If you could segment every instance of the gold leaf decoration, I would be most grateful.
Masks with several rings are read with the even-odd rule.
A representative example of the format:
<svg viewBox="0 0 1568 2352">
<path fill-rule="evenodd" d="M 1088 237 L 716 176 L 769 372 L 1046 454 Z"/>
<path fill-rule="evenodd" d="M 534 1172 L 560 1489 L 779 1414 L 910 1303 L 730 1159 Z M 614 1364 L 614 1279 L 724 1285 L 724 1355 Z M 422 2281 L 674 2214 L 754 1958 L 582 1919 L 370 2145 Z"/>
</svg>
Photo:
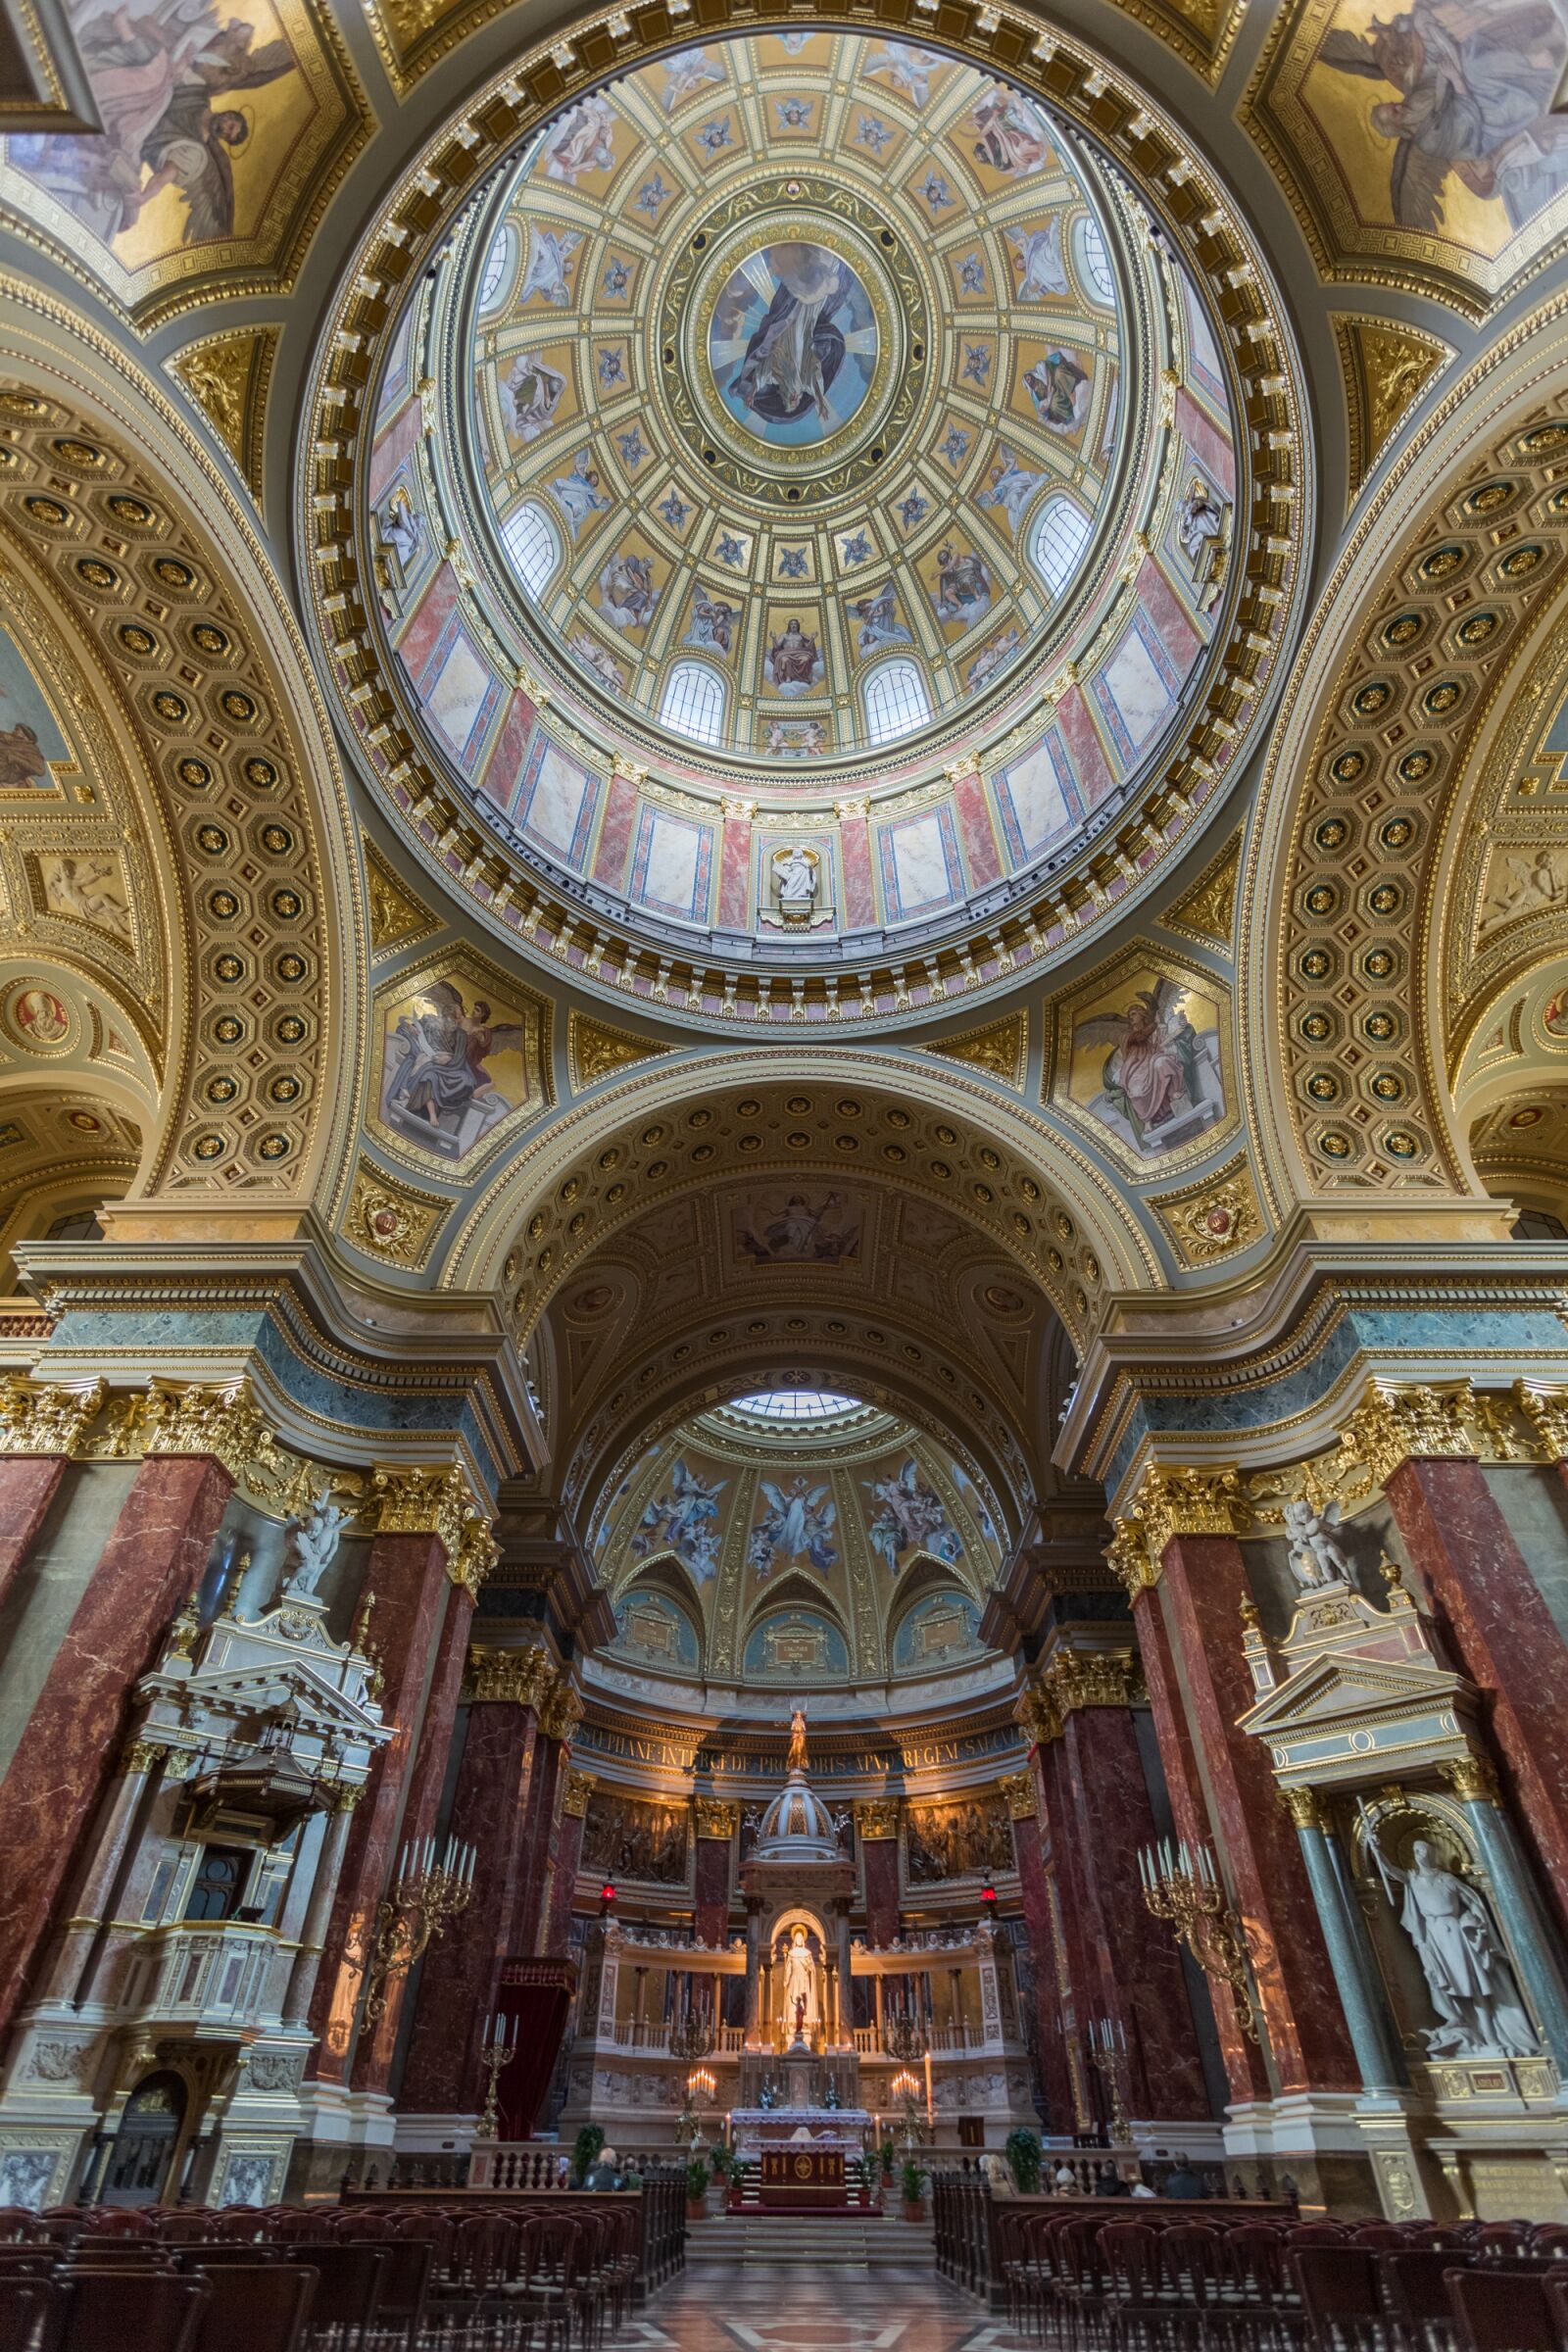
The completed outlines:
<svg viewBox="0 0 1568 2352">
<path fill-rule="evenodd" d="M 1196 1184 L 1149 1200 L 1186 1268 L 1206 1266 L 1254 1243 L 1264 1231 L 1264 1221 L 1249 1162 L 1244 1152 Z"/>
<path fill-rule="evenodd" d="M 926 1051 L 944 1058 L 982 1070 L 1012 1090 L 1022 1089 L 1028 1048 L 1028 1015 L 1021 1010 L 977 1030 L 962 1033 L 926 1047 Z"/>
<path fill-rule="evenodd" d="M 357 1164 L 344 1230 L 349 1241 L 368 1255 L 415 1272 L 423 1268 L 452 1202 L 448 1197 L 419 1191 L 363 1158 Z"/>
<path fill-rule="evenodd" d="M 1345 384 L 1348 431 L 1348 510 L 1396 428 L 1439 372 L 1455 357 L 1454 347 L 1435 335 L 1413 327 L 1352 314 L 1332 315 Z"/>
<path fill-rule="evenodd" d="M 674 1049 L 612 1028 L 574 1010 L 568 1022 L 568 1068 L 572 1092 L 579 1092 L 614 1072 L 660 1056 Z"/>
<path fill-rule="evenodd" d="M 169 364 L 233 459 L 259 507 L 262 503 L 266 405 L 279 330 L 272 326 L 208 336 L 186 346 Z"/>
<path fill-rule="evenodd" d="M 400 877 L 367 840 L 365 847 L 371 956 L 380 956 L 439 929 L 439 919 L 411 893 Z"/>
<path fill-rule="evenodd" d="M 1204 940 L 1229 951 L 1231 946 L 1242 836 L 1239 831 L 1199 878 L 1198 882 L 1159 918 L 1163 926 Z"/>
</svg>

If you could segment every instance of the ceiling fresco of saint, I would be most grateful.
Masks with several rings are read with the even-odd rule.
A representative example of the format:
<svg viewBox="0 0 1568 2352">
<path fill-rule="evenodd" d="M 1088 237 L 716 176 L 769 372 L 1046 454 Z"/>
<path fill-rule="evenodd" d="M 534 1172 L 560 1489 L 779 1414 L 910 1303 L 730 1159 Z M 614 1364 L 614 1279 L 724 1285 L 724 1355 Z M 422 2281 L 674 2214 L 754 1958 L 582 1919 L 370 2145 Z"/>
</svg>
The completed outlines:
<svg viewBox="0 0 1568 2352">
<path fill-rule="evenodd" d="M 311 1263 L 315 1313 L 393 1359 L 503 1363 L 528 1435 L 507 1476 L 570 1521 L 617 1616 L 602 1672 L 662 1690 L 921 1690 L 994 1670 L 978 1629 L 999 1562 L 1045 1514 L 1099 1508 L 1117 1349 L 1264 1329 L 1302 1248 L 1486 1250 L 1568 1224 L 1567 284 L 1560 0 L 1116 8 L 1088 0 L 1067 26 L 1000 7 L 748 20 L 465 4 L 71 0 L 70 26 L 100 127 L 5 115 L 0 192 L 0 1243 L 13 1269 L 96 1223 L 105 1264 Z M 866 1416 L 807 1449 L 730 1412 L 745 1393 L 817 1384 Z"/>
</svg>

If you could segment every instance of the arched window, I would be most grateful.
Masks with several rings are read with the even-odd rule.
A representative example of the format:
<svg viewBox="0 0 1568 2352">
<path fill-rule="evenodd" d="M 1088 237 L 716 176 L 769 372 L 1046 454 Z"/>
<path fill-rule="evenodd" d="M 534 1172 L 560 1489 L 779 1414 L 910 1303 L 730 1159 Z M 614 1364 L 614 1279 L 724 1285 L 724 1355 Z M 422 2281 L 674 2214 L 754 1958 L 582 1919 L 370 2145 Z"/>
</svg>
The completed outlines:
<svg viewBox="0 0 1568 2352">
<path fill-rule="evenodd" d="M 931 704 L 923 675 L 914 662 L 901 659 L 883 663 L 872 672 L 865 685 L 864 700 L 868 735 L 871 744 L 885 744 L 918 729 L 931 718 Z"/>
<path fill-rule="evenodd" d="M 721 741 L 726 694 L 723 680 L 703 662 L 680 662 L 671 669 L 666 682 L 660 712 L 661 722 L 700 744 L 716 745 Z"/>
<path fill-rule="evenodd" d="M 1060 596 L 1071 578 L 1086 546 L 1091 528 L 1088 515 L 1067 496 L 1058 493 L 1046 500 L 1035 528 L 1031 550 L 1034 563 L 1053 594 Z"/>
<path fill-rule="evenodd" d="M 481 280 L 479 305 L 481 312 L 490 310 L 494 305 L 507 272 L 514 234 L 505 223 L 498 231 L 489 250 Z"/>
<path fill-rule="evenodd" d="M 527 502 L 514 511 L 503 526 L 502 538 L 518 578 L 526 592 L 536 599 L 542 595 L 555 571 L 560 559 L 558 541 L 547 514 L 537 503 Z"/>
<path fill-rule="evenodd" d="M 1102 306 L 1110 306 L 1113 300 L 1114 286 L 1102 235 L 1098 223 L 1092 218 L 1083 221 L 1081 232 L 1081 249 L 1084 265 L 1094 296 Z"/>
</svg>

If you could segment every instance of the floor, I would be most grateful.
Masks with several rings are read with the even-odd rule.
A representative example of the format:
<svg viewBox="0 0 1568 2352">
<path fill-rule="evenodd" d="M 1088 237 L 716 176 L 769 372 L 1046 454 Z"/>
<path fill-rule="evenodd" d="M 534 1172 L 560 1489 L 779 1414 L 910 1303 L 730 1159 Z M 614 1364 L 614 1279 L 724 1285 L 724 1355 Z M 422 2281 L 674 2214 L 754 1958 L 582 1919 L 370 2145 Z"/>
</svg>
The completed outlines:
<svg viewBox="0 0 1568 2352">
<path fill-rule="evenodd" d="M 1003 2319 L 988 2318 L 978 2303 L 935 2277 L 928 2266 L 878 2265 L 854 2277 L 827 2275 L 816 2265 L 760 2271 L 717 2265 L 693 2266 L 612 2339 L 612 2352 L 1038 2352 L 1037 2340 L 1019 2335 Z"/>
</svg>

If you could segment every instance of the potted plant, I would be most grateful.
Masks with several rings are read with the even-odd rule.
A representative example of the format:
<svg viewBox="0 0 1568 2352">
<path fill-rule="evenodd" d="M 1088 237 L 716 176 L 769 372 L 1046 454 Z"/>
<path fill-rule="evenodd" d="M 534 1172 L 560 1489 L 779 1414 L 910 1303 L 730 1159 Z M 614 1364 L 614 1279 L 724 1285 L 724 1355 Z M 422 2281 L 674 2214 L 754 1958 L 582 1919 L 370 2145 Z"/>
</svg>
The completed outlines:
<svg viewBox="0 0 1568 2352">
<path fill-rule="evenodd" d="M 703 2219 L 707 2212 L 707 2194 L 711 2176 L 708 2162 L 703 2157 L 695 2156 L 687 2164 L 687 2213 L 689 2222 Z"/>
<path fill-rule="evenodd" d="M 1042 2175 L 1042 2144 L 1038 2134 L 1028 2128 L 1018 2128 L 1008 2134 L 1004 2144 L 1004 2153 L 1019 2195 L 1039 2194 Z"/>
<path fill-rule="evenodd" d="M 901 2171 L 901 2180 L 904 2204 L 904 2218 L 909 2222 L 923 2222 L 927 2216 L 924 2196 L 927 2175 L 917 2160 L 910 2157 L 904 2161 Z"/>
<path fill-rule="evenodd" d="M 572 2175 L 575 2184 L 580 2187 L 586 2182 L 606 2139 L 605 2129 L 595 2124 L 587 2124 L 580 2129 L 575 2138 L 572 2165 Z"/>
<path fill-rule="evenodd" d="M 882 2140 L 879 2151 L 883 2187 L 887 2188 L 892 2186 L 895 2172 L 896 2146 L 894 2139 L 890 2135 Z"/>
</svg>

